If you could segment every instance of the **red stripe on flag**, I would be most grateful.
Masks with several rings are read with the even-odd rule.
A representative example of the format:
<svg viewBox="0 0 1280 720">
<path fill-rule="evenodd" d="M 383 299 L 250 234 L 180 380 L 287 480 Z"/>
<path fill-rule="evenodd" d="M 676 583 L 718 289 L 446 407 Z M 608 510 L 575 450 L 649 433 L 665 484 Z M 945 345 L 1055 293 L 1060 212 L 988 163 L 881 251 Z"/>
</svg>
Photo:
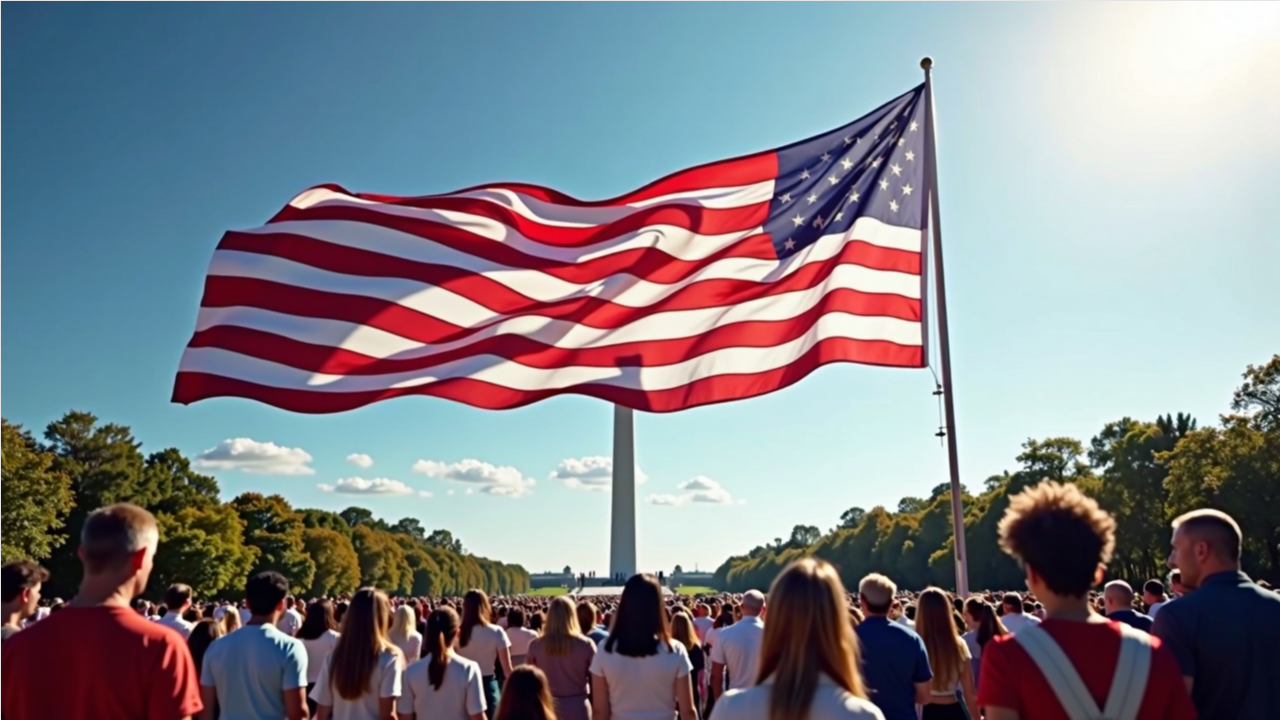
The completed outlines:
<svg viewBox="0 0 1280 720">
<path fill-rule="evenodd" d="M 649 412 L 670 412 L 711 404 L 755 397 L 791 386 L 824 364 L 840 362 L 915 368 L 923 367 L 922 349 L 918 346 L 904 346 L 882 341 L 861 341 L 834 337 L 820 342 L 802 357 L 785 367 L 754 374 L 720 375 L 695 381 L 687 385 L 666 390 L 650 391 L 599 384 L 586 384 L 569 388 L 532 391 L 517 390 L 470 378 L 450 379 L 426 386 L 363 392 L 331 392 L 282 389 L 204 373 L 178 372 L 172 400 L 178 403 L 187 404 L 215 397 L 238 397 L 252 399 L 288 411 L 313 414 L 349 411 L 380 400 L 416 395 L 449 399 L 485 409 L 509 409 L 523 406 L 556 395 L 577 393 Z"/>
</svg>

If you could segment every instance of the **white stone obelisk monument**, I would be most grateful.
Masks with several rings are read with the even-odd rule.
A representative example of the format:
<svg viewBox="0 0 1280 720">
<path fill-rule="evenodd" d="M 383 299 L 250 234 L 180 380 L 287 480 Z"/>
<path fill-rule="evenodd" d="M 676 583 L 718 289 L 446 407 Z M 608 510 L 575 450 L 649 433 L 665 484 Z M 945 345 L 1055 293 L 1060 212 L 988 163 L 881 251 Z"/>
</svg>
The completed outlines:
<svg viewBox="0 0 1280 720">
<path fill-rule="evenodd" d="M 615 404 L 614 415 L 612 476 L 612 494 L 610 569 L 612 577 L 620 584 L 635 573 L 637 564 L 636 547 L 636 484 L 633 410 Z"/>
</svg>

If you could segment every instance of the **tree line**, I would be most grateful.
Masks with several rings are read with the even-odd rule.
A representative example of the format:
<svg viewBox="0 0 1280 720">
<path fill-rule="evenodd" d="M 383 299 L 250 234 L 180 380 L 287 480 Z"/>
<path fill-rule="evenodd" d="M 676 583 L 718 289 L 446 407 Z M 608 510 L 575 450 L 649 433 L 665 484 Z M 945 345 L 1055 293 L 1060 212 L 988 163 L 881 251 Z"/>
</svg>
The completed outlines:
<svg viewBox="0 0 1280 720">
<path fill-rule="evenodd" d="M 171 582 L 189 583 L 199 598 L 238 598 L 248 575 L 274 569 L 289 579 L 293 592 L 310 597 L 350 593 L 361 586 L 373 585 L 393 594 L 421 596 L 456 595 L 474 587 L 501 594 L 525 592 L 531 587 L 525 568 L 471 555 L 447 529 L 428 533 L 416 518 L 404 518 L 391 525 L 358 506 L 340 512 L 292 507 L 283 496 L 248 492 L 222 503 L 216 478 L 196 472 L 188 458 L 174 447 L 146 454 L 128 426 L 100 422 L 91 412 L 71 411 L 47 426 L 40 441 L 20 426 L 3 419 L 2 560 L 32 559 L 46 565 L 52 573 L 43 595 L 73 597 L 82 576 L 77 554 L 79 528 L 95 508 L 119 502 L 133 502 L 156 514 L 161 534 L 148 594 L 159 596 Z"/>
<path fill-rule="evenodd" d="M 1016 458 L 1017 469 L 986 478 L 980 495 L 962 489 L 970 587 L 981 589 L 1021 588 L 1025 578 L 1019 566 L 998 548 L 997 525 L 1014 494 L 1045 479 L 1075 483 L 1115 517 L 1117 525 L 1116 550 L 1107 575 L 1137 582 L 1165 575 L 1171 520 L 1183 512 L 1208 506 L 1229 513 L 1240 525 L 1244 536 L 1243 567 L 1250 576 L 1280 584 L 1280 354 L 1262 366 L 1248 366 L 1225 414 L 1215 426 L 1201 427 L 1191 416 L 1179 413 L 1143 421 L 1126 417 L 1107 423 L 1087 444 L 1069 436 L 1027 440 Z M 796 557 L 813 554 L 834 563 L 848 588 L 870 572 L 883 572 L 904 588 L 955 587 L 950 484 L 936 486 L 928 498 L 904 497 L 896 507 L 851 508 L 842 514 L 839 525 L 825 533 L 815 526 L 796 526 L 788 540 L 781 539 L 725 561 L 714 574 L 717 585 L 724 590 L 766 589 L 778 572 Z"/>
</svg>

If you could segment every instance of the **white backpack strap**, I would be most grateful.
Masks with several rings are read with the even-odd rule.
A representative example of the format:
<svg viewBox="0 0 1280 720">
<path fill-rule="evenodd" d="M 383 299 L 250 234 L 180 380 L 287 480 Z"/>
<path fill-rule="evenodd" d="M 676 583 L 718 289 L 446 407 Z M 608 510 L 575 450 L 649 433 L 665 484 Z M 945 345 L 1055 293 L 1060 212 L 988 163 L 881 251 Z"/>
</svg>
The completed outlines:
<svg viewBox="0 0 1280 720">
<path fill-rule="evenodd" d="M 1146 689 L 1152 657 L 1150 638 L 1148 634 L 1123 623 L 1118 623 L 1121 630 L 1121 642 L 1115 673 L 1106 703 L 1105 717 L 1109 720 L 1136 720 Z"/>
<path fill-rule="evenodd" d="M 1052 689 L 1064 711 L 1071 720 L 1099 720 L 1103 715 L 1070 660 L 1049 634 L 1037 625 L 1028 625 L 1015 633 L 1015 639 L 1028 653 Z"/>
</svg>

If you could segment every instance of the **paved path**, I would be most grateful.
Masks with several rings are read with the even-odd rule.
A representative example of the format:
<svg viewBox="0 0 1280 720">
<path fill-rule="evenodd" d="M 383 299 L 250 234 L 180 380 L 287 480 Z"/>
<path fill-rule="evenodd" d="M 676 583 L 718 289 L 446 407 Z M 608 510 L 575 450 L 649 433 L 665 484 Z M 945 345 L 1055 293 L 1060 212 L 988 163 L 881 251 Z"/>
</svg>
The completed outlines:
<svg viewBox="0 0 1280 720">
<path fill-rule="evenodd" d="M 623 588 L 622 586 L 589 586 L 584 588 L 571 590 L 570 594 L 576 597 L 615 596 L 621 595 Z M 669 588 L 663 587 L 663 594 L 667 596 L 674 594 Z"/>
</svg>

